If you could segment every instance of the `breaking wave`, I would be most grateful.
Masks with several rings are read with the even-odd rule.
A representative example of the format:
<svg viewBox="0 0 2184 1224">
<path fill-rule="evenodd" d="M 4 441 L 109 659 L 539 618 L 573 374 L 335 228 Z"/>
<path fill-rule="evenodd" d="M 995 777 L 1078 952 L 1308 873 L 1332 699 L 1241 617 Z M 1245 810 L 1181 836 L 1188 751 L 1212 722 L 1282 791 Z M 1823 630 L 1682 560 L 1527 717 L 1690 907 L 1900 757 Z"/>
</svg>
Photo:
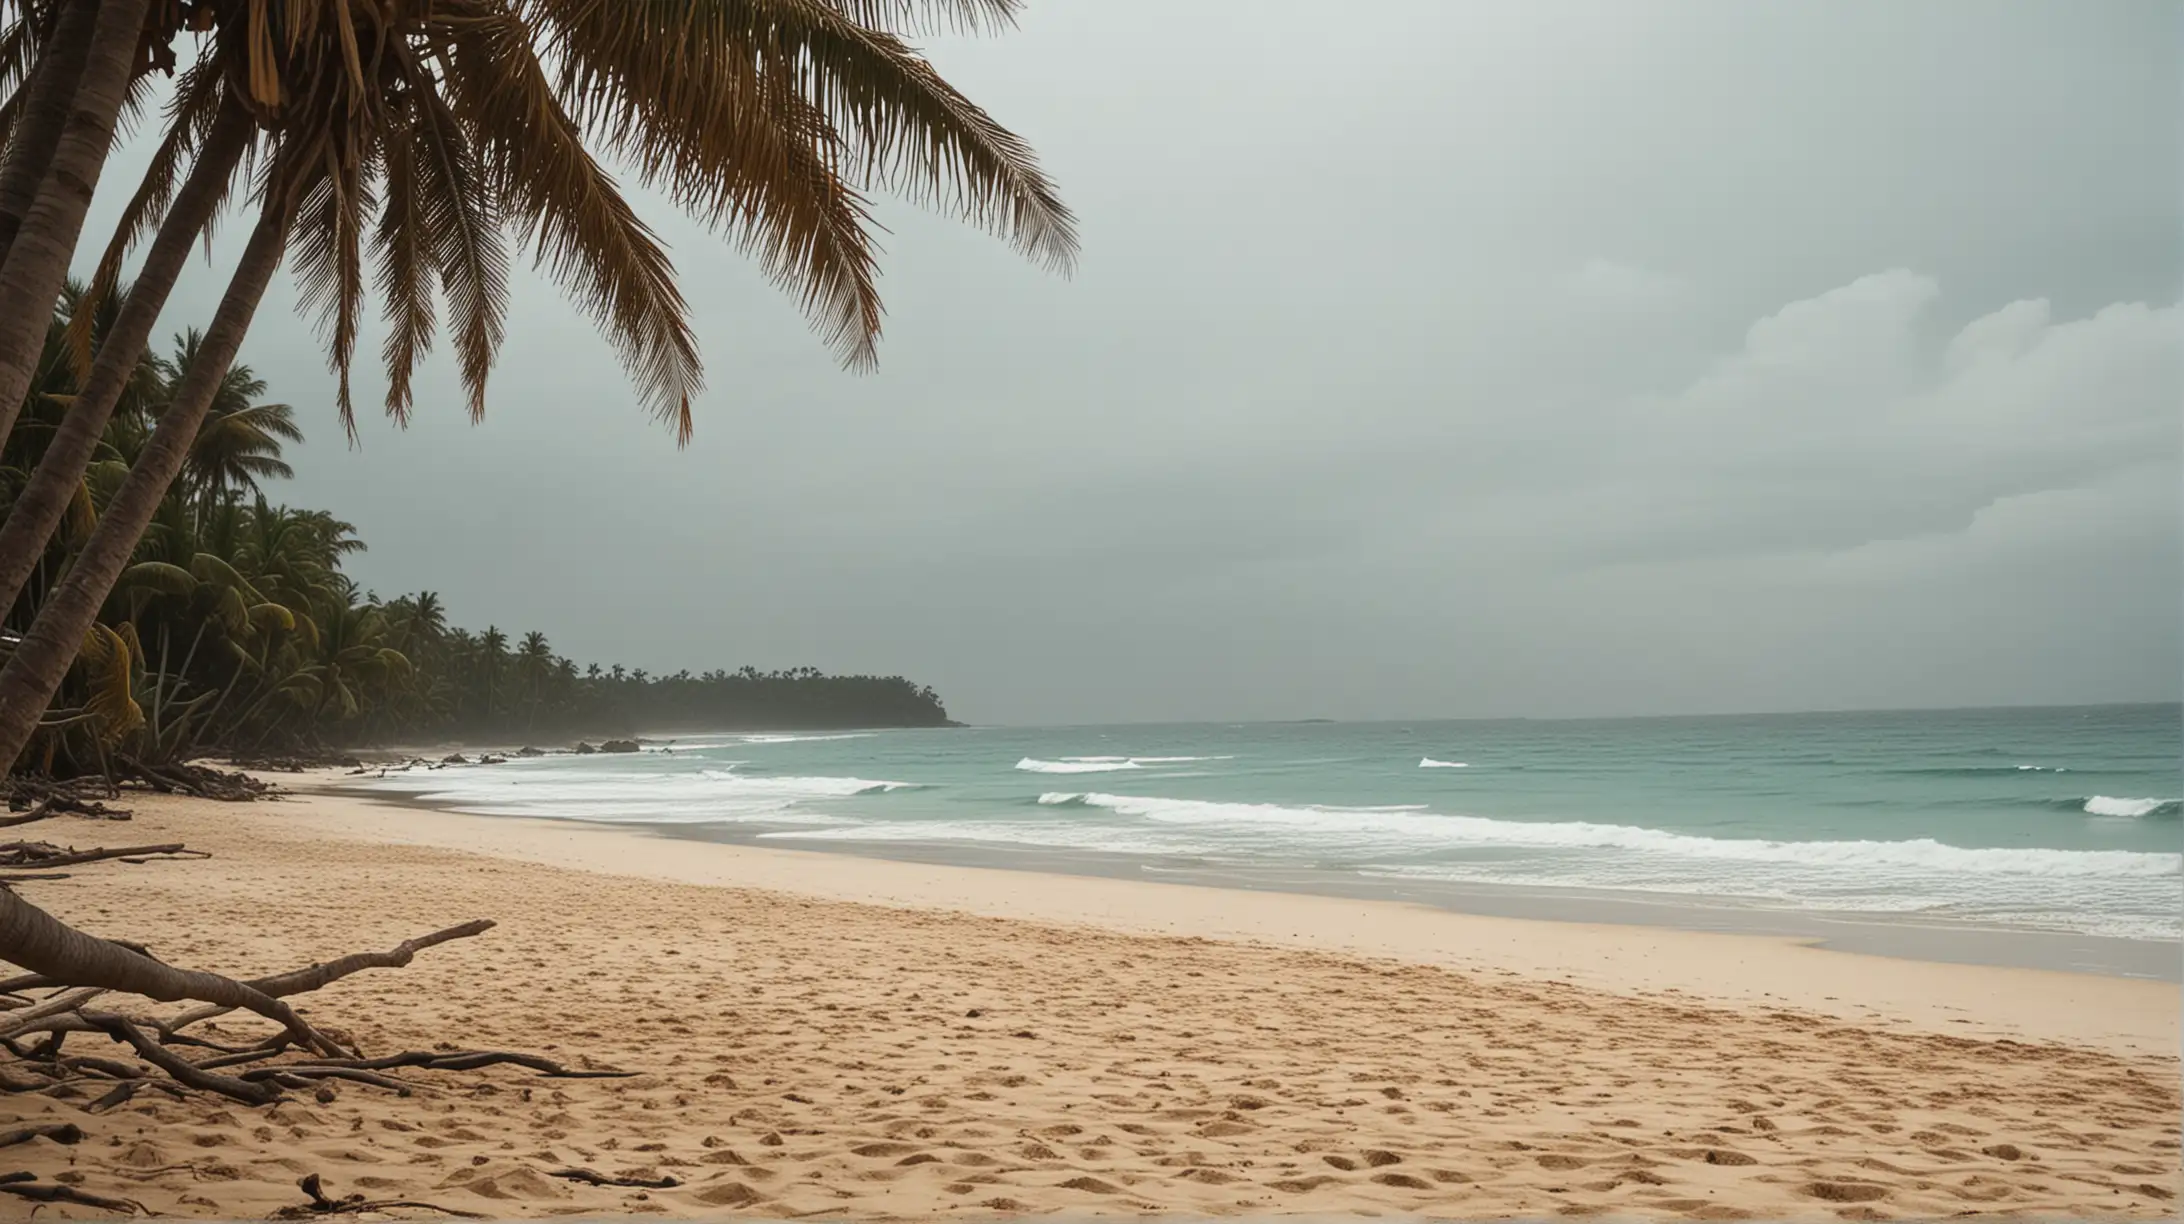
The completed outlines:
<svg viewBox="0 0 2184 1224">
<path fill-rule="evenodd" d="M 2082 809 L 2085 813 L 2098 816 L 2137 818 L 2159 815 L 2173 815 L 2178 813 L 2181 801 L 2173 799 L 2143 798 L 2124 798 L 2096 795 L 2085 800 Z"/>
<path fill-rule="evenodd" d="M 1442 761 L 1428 757 L 1421 759 L 1419 768 L 1453 768 L 1460 769 L 1469 767 L 1467 763 Z"/>
<path fill-rule="evenodd" d="M 2126 877 L 2146 878 L 2184 875 L 2184 855 L 2135 851 L 1957 847 L 1926 838 L 1897 841 L 1787 841 L 1708 837 L 1642 827 L 1585 822 L 1518 821 L 1425 813 L 1417 807 L 1371 808 L 1308 807 L 1127 796 L 1091 792 L 1042 794 L 1040 804 L 1094 807 L 1158 823 L 1240 831 L 1276 829 L 1306 839 L 1409 849 L 1617 849 L 1684 858 L 1856 868 L 1896 868 L 1941 873 L 2086 879 Z"/>
<path fill-rule="evenodd" d="M 1072 774 L 1099 773 L 1134 770 L 1156 765 L 1232 759 L 1228 757 L 1184 756 L 1132 757 L 1105 756 L 1086 756 L 1049 760 L 1025 757 L 1013 767 L 1018 771 L 1054 774 Z"/>
</svg>

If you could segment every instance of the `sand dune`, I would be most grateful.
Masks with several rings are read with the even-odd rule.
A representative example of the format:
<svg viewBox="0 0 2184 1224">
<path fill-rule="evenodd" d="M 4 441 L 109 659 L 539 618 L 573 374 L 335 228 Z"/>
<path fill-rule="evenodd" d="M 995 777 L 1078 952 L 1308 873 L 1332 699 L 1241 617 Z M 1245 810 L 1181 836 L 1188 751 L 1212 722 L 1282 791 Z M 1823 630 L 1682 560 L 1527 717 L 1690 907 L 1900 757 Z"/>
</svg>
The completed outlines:
<svg viewBox="0 0 2184 1224">
<path fill-rule="evenodd" d="M 486 914 L 502 924 L 484 937 L 432 950 L 406 970 L 363 974 L 309 998 L 308 1014 L 378 1052 L 436 1044 L 537 1049 L 564 1060 L 639 1071 L 627 1080 L 549 1080 L 506 1069 L 471 1074 L 411 1073 L 412 1097 L 352 1084 L 262 1110 L 196 1100 L 143 1100 L 102 1116 L 46 1098 L 0 1097 L 0 1109 L 81 1124 L 90 1138 L 72 1149 L 39 1142 L 0 1151 L 0 1170 L 28 1169 L 175 1215 L 258 1216 L 302 1200 L 296 1178 L 317 1172 L 332 1193 L 415 1199 L 497 1216 L 618 1213 L 895 1218 L 1033 1213 L 1592 1215 L 1709 1219 L 1926 1217 L 1967 1213 L 2167 1218 L 2180 1188 L 2176 1059 L 2039 1040 L 1993 1040 L 1855 1023 L 1813 1011 L 1637 998 L 1512 973 L 1470 974 L 1404 961 L 594 874 L 432 848 L 329 838 L 299 803 L 237 807 L 159 800 L 140 805 L 135 833 L 169 833 L 215 852 L 213 860 L 88 871 L 73 880 L 28 886 L 38 901 L 100 932 L 143 939 L 171 959 L 244 973 L 285 968 Z M 679 1182 L 663 1189 L 586 1186 L 550 1175 L 570 1167 Z M 43 1207 L 41 1218 L 97 1215 L 88 1209 Z M 0 1217 L 26 1217 L 29 1205 L 0 1200 Z"/>
</svg>

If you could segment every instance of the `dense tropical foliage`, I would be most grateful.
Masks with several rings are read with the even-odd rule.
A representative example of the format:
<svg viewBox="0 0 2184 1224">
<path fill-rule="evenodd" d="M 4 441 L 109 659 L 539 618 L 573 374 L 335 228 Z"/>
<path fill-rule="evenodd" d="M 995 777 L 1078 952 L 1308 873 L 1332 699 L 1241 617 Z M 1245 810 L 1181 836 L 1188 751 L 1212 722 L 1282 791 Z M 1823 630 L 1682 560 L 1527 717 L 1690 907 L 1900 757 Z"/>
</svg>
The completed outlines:
<svg viewBox="0 0 2184 1224">
<path fill-rule="evenodd" d="M 183 470 L 121 575 L 26 763 L 66 772 L 101 769 L 118 757 L 157 767 L 216 749 L 247 754 L 367 743 L 459 738 L 505 740 L 672 729 L 937 724 L 947 719 L 936 694 L 899 677 L 828 676 L 809 668 L 653 675 L 620 667 L 581 666 L 555 652 L 543 632 L 471 631 L 448 624 L 440 599 L 430 591 L 382 601 L 343 573 L 343 560 L 366 547 L 349 524 L 324 511 L 276 505 L 266 487 L 290 475 L 282 447 L 303 438 L 291 407 L 262 401 L 266 388 L 246 364 L 231 367 Z M 176 338 L 172 356 L 145 355 L 79 493 L 79 506 L 4 623 L 12 634 L 33 618 L 42 597 L 169 403 L 200 337 L 191 330 Z M 35 390 L 0 456 L 0 498 L 13 498 L 40 457 L 41 442 L 76 391 L 65 337 L 80 295 L 73 286 L 52 323 Z"/>
</svg>

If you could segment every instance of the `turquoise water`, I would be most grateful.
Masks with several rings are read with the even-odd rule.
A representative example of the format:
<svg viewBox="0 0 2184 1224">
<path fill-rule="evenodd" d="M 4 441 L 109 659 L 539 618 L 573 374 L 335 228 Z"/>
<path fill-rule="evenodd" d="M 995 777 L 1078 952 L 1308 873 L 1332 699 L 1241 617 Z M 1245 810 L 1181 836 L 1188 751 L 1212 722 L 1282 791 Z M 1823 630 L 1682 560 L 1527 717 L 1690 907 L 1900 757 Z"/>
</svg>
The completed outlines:
<svg viewBox="0 0 2184 1224">
<path fill-rule="evenodd" d="M 2184 824 L 2179 818 L 2180 709 L 2174 705 L 1575 721 L 1144 725 L 1032 729 L 977 728 L 840 734 L 684 736 L 635 756 L 544 756 L 501 765 L 400 773 L 373 784 L 447 806 L 484 813 L 664 825 L 807 849 L 946 848 L 1130 856 L 1147 870 L 1170 864 L 1316 869 L 1371 880 L 1435 881 L 1707 899 L 1780 909 L 1915 916 L 1966 924 L 2153 939 L 2184 936 Z"/>
</svg>

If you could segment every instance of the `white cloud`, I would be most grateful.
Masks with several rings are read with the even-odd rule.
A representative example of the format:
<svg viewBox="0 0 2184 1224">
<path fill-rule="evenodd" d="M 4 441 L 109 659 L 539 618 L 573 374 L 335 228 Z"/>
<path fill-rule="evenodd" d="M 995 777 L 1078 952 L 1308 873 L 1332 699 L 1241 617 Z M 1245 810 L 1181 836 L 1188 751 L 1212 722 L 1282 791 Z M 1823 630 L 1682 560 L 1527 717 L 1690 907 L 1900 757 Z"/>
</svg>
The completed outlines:
<svg viewBox="0 0 2184 1224">
<path fill-rule="evenodd" d="M 1606 413 L 1602 435 L 1610 444 L 1600 468 L 1567 490 L 1597 530 L 1566 529 L 1598 557 L 1637 560 L 1664 552 L 1810 552 L 1968 529 L 1975 515 L 1998 500 L 2096 484 L 2125 469 L 2154 464 L 2176 472 L 2184 445 L 2177 408 L 2184 395 L 2184 317 L 2176 306 L 2117 304 L 2084 319 L 2055 322 L 2045 301 L 2016 301 L 1938 341 L 1928 334 L 1939 287 L 1929 278 L 1899 271 L 1872 275 L 1814 298 L 1790 304 L 1750 327 L 1744 345 L 1680 391 L 1634 399 Z"/>
</svg>

